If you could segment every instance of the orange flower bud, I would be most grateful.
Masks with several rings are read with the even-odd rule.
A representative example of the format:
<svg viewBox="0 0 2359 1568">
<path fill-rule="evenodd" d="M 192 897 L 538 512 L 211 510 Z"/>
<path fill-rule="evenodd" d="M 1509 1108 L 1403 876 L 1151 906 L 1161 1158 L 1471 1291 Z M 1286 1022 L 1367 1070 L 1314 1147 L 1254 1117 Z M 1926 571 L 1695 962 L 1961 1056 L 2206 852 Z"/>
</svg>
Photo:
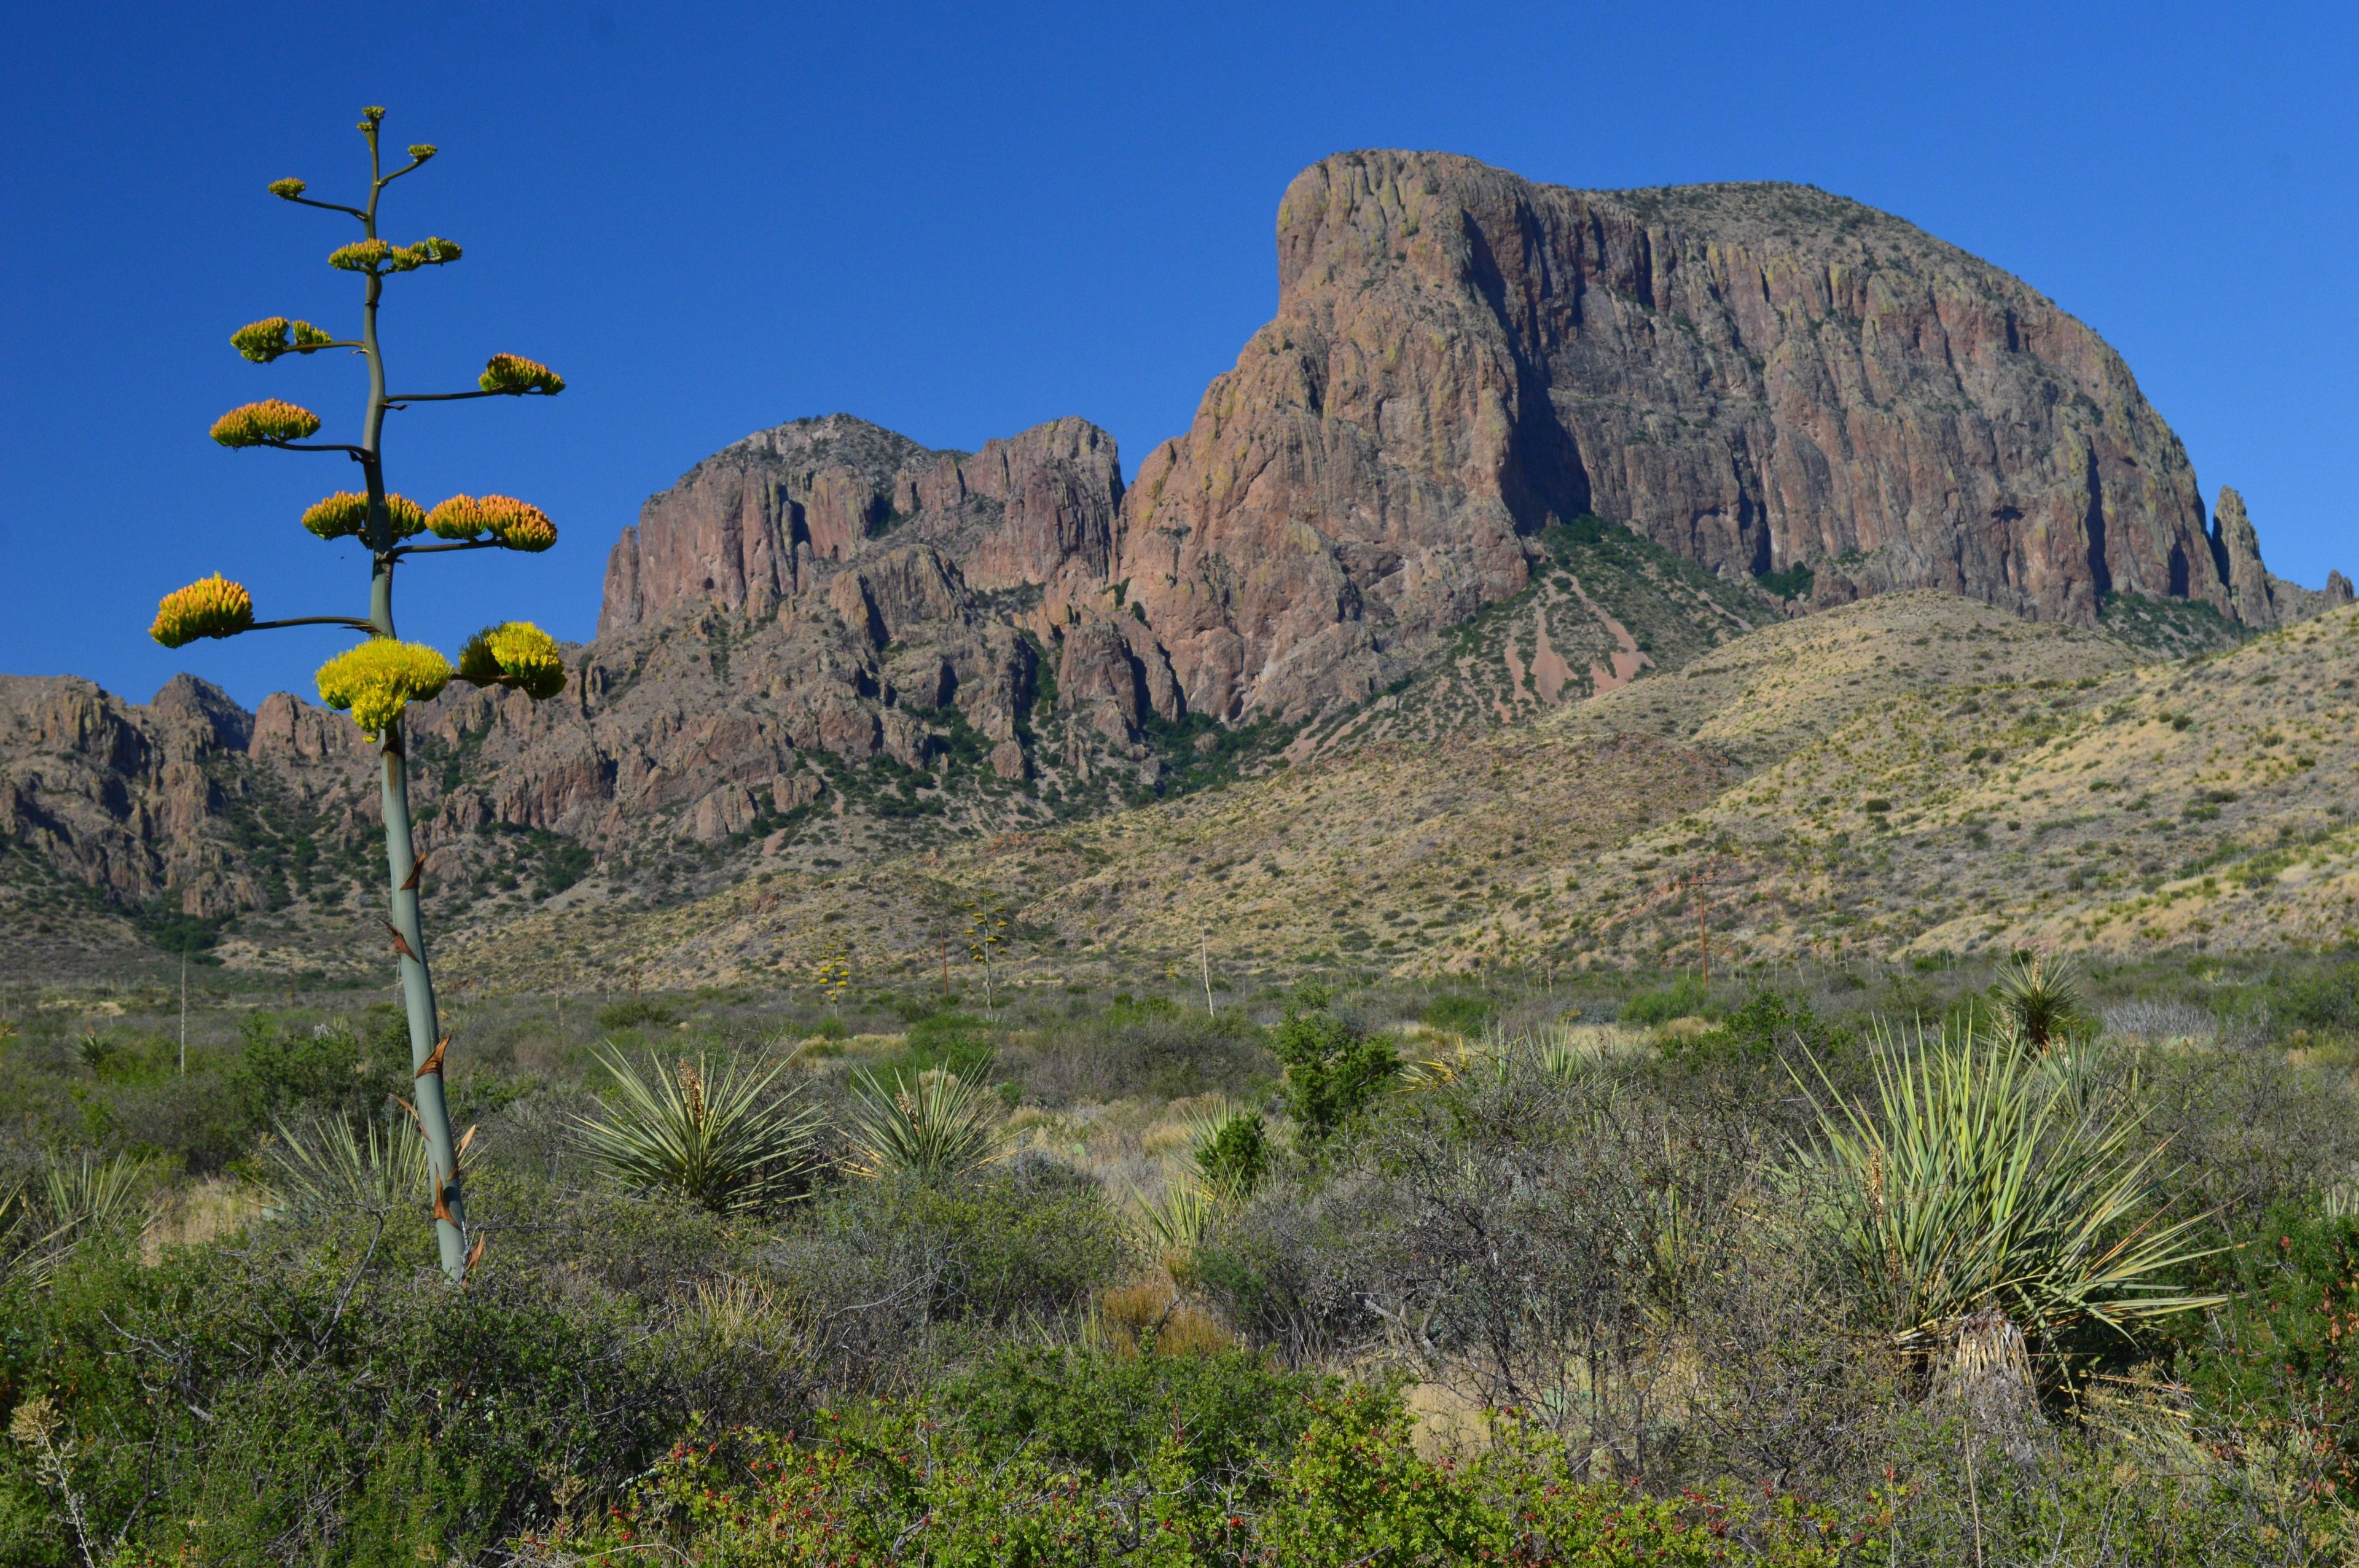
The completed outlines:
<svg viewBox="0 0 2359 1568">
<path fill-rule="evenodd" d="M 223 416 L 211 429 L 212 438 L 223 447 L 237 448 L 277 444 L 307 438 L 317 432 L 321 423 L 317 416 L 297 406 L 276 399 L 244 406 Z"/>
<path fill-rule="evenodd" d="M 167 648 L 177 648 L 195 639 L 230 637 L 251 628 L 255 620 L 252 598 L 246 588 L 215 574 L 165 595 L 151 628 L 151 636 Z"/>
</svg>

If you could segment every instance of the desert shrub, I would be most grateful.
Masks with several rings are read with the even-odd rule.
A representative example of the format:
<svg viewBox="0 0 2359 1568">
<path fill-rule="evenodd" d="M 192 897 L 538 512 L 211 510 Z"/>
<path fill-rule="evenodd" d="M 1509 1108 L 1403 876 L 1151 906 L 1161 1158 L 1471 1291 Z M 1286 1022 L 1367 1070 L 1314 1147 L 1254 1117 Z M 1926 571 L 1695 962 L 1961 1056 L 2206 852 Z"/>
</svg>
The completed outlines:
<svg viewBox="0 0 2359 1568">
<path fill-rule="evenodd" d="M 2310 1483 L 2348 1498 L 2359 1486 L 2359 1217 L 2327 1215 L 2312 1206 L 2281 1203 L 2269 1210 L 2253 1244 L 2219 1256 L 2212 1274 L 2229 1292 L 2229 1300 L 2203 1322 L 2180 1326 L 2179 1372 L 2200 1403 L 2243 1441 L 2313 1459 L 2319 1467 Z"/>
<path fill-rule="evenodd" d="M 2284 1024 L 2314 1030 L 2348 1031 L 2359 1029 L 2359 964 L 2344 963 L 2327 968 L 2272 976 L 2264 991 L 2265 1001 L 2274 1018 Z"/>
<path fill-rule="evenodd" d="M 621 1030 L 649 1026 L 660 1027 L 675 1022 L 677 1015 L 673 1009 L 657 1000 L 636 996 L 598 1009 L 595 1017 L 600 1027 L 609 1030 Z"/>
<path fill-rule="evenodd" d="M 1049 1459 L 1104 1477 L 1146 1466 L 1161 1444 L 1180 1433 L 1190 1472 L 1215 1476 L 1231 1488 L 1252 1488 L 1255 1463 L 1265 1454 L 1291 1447 L 1310 1418 L 1312 1398 L 1333 1388 L 1331 1379 L 1274 1368 L 1251 1353 L 1232 1350 L 1206 1356 L 1114 1357 L 1069 1346 L 1029 1346 L 1005 1348 L 928 1393 L 929 1407 L 954 1423 L 984 1456 L 1000 1458 L 1027 1445 Z"/>
<path fill-rule="evenodd" d="M 816 1377 L 831 1390 L 904 1388 L 957 1347 L 1010 1325 L 1071 1324 L 1097 1289 L 1112 1281 L 1124 1264 L 1124 1245 L 1113 1215 L 1094 1182 L 1050 1160 L 1020 1156 L 960 1180 L 929 1183 L 904 1176 L 854 1184 L 821 1195 L 809 1212 L 763 1248 L 756 1275 L 813 1327 Z"/>
<path fill-rule="evenodd" d="M 1331 1137 L 1394 1083 L 1400 1068 L 1390 1044 L 1374 1037 L 1355 1021 L 1337 1011 L 1331 993 L 1321 987 L 1308 985 L 1296 989 L 1270 1036 L 1271 1049 L 1284 1066 L 1282 1087 L 1288 1109 L 1306 1141 L 1315 1144 Z"/>
<path fill-rule="evenodd" d="M 2264 1215 L 2281 1203 L 2312 1201 L 2359 1175 L 2359 1097 L 2346 1075 L 2321 1066 L 2296 1066 L 2277 1050 L 2197 1046 L 2157 1047 L 2125 1054 L 2140 1078 L 2153 1133 L 2167 1144 L 2171 1183 L 2191 1208 L 2207 1212 L 2213 1235 L 2222 1241 L 2241 1241 L 2265 1228 Z"/>
<path fill-rule="evenodd" d="M 1467 1035 L 1478 1033 L 1495 1014 L 1495 1008 L 1491 999 L 1478 994 L 1451 993 L 1433 998 L 1419 1012 L 1419 1022 L 1430 1028 Z"/>
<path fill-rule="evenodd" d="M 919 1406 L 864 1406 L 832 1413 L 817 1440 L 802 1446 L 753 1432 L 674 1449 L 618 1511 L 520 1544 L 523 1568 L 551 1568 L 649 1552 L 712 1563 L 914 1562 L 1069 1568 L 1130 1561 L 1179 1568 L 1280 1563 L 1290 1568 L 1413 1568 L 1469 1563 L 1546 1563 L 1578 1568 L 1742 1563 L 1763 1568 L 1824 1568 L 1882 1560 L 1875 1523 L 1786 1496 L 1728 1489 L 1661 1500 L 1583 1474 L 1574 1458 L 1510 1422 L 1494 1450 L 1462 1467 L 1420 1455 L 1400 1400 L 1376 1389 L 1321 1397 L 1289 1438 L 1260 1450 L 1251 1488 L 1223 1489 L 1198 1457 L 1184 1424 L 1174 1424 L 1142 1462 L 1102 1474 L 1036 1445 L 1010 1450 L 951 1425 L 933 1428 Z"/>
<path fill-rule="evenodd" d="M 379 1111 L 388 1096 L 404 1089 L 409 1076 L 409 1048 L 405 1024 L 392 1008 L 374 1009 L 363 1028 L 341 1022 L 289 1029 L 269 1011 L 255 1011 L 244 1022 L 239 1055 L 227 1076 L 245 1132 L 252 1136 L 275 1122 L 318 1119 L 358 1120 Z"/>
<path fill-rule="evenodd" d="M 1201 1119 L 1194 1128 L 1189 1157 L 1198 1179 L 1210 1190 L 1231 1199 L 1248 1197 L 1264 1184 L 1273 1166 L 1274 1153 L 1264 1118 L 1258 1111 L 1240 1107 L 1227 1107 Z"/>
<path fill-rule="evenodd" d="M 1710 1006 L 1709 990 L 1698 978 L 1686 975 L 1669 986 L 1637 992 L 1625 1002 L 1620 1011 L 1620 1021 L 1646 1027 L 1657 1026 L 1679 1018 L 1707 1015 Z"/>
<path fill-rule="evenodd" d="M 33 1394 L 50 1398 L 78 1454 L 71 1476 L 99 1544 L 122 1535 L 143 1561 L 376 1563 L 469 1556 L 546 1516 L 554 1483 L 568 1474 L 597 1487 L 619 1485 L 649 1457 L 661 1398 L 625 1317 L 592 1301 L 561 1299 L 530 1273 L 488 1267 L 462 1293 L 438 1277 L 423 1227 L 266 1226 L 248 1246 L 174 1252 L 149 1267 L 126 1251 L 81 1254 L 46 1290 L 11 1289 L 0 1302 L 0 1378 L 10 1403 Z M 40 1519 L 47 1498 L 16 1447 L 0 1454 L 1 1520 Z M 0 1541 L 0 1560 L 28 1564 L 67 1563 L 77 1551 L 50 1519 L 35 1533 Z"/>
<path fill-rule="evenodd" d="M 996 1069 L 1018 1086 L 1025 1098 L 1049 1106 L 1144 1097 L 1180 1098 L 1214 1092 L 1248 1096 L 1275 1077 L 1278 1069 L 1258 1028 L 1240 1011 L 1181 1012 L 1168 1007 L 1155 1010 L 1114 1009 L 1098 1020 L 1068 1022 L 1003 1047 Z"/>
</svg>

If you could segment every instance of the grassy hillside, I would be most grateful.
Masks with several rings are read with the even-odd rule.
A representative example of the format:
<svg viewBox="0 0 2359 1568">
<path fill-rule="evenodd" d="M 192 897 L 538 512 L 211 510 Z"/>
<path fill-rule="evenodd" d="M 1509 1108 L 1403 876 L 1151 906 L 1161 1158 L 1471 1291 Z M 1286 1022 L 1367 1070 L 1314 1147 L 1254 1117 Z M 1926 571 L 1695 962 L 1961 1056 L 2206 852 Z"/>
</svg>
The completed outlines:
<svg viewBox="0 0 2359 1568">
<path fill-rule="evenodd" d="M 1582 877 L 1455 944 L 1449 963 L 1578 951 L 1603 961 L 1662 951 L 1694 939 L 1693 903 L 1649 895 L 1680 875 L 1709 882 L 1713 922 L 1735 953 L 1756 957 L 1851 952 L 1926 955 L 2042 943 L 2124 953 L 2165 943 L 2194 950 L 2344 944 L 2359 923 L 2359 833 L 2347 804 L 2359 762 L 2359 613 L 2348 609 L 2219 653 L 2110 674 L 1916 691 L 1853 721 L 1696 811 L 1634 838 Z"/>
</svg>

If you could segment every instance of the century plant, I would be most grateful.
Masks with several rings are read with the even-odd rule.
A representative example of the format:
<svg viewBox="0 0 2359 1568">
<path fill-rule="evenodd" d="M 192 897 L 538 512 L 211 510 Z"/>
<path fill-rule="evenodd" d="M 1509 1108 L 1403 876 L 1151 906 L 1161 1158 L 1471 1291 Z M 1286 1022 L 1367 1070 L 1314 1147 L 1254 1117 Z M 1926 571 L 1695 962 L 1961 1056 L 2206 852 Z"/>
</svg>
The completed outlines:
<svg viewBox="0 0 2359 1568">
<path fill-rule="evenodd" d="M 811 1165 L 821 1114 L 799 1104 L 799 1085 L 782 1094 L 771 1092 L 790 1058 L 760 1069 L 726 1064 L 716 1073 L 702 1056 L 681 1056 L 669 1072 L 651 1056 L 644 1076 L 618 1054 L 607 1049 L 599 1053 L 618 1096 L 599 1116 L 577 1119 L 577 1134 L 592 1160 L 626 1185 L 641 1191 L 669 1191 L 722 1216 L 748 1211 L 796 1197 Z"/>
<path fill-rule="evenodd" d="M 360 206 L 313 199 L 303 179 L 277 179 L 267 189 L 287 202 L 344 215 L 358 223 L 362 237 L 330 253 L 327 265 L 358 278 L 363 298 L 357 336 L 347 340 L 307 322 L 273 316 L 232 333 L 232 346 L 255 364 L 331 350 L 353 351 L 366 365 L 367 390 L 355 441 L 313 441 L 324 421 L 308 409 L 275 399 L 245 405 L 221 416 L 211 434 L 224 448 L 344 454 L 361 470 L 361 489 L 327 495 L 303 514 L 300 526 L 321 540 L 356 539 L 370 554 L 370 600 L 366 616 L 318 615 L 259 621 L 248 589 L 216 574 L 174 591 L 163 599 L 150 633 L 167 647 L 268 628 L 321 625 L 345 628 L 365 639 L 319 668 L 316 687 L 328 707 L 348 712 L 378 750 L 390 899 L 386 926 L 398 966 L 411 1044 L 416 1114 L 433 1174 L 432 1208 L 441 1267 L 453 1281 L 462 1281 L 482 1241 L 471 1239 L 442 1081 L 450 1039 L 440 1032 L 419 906 L 423 860 L 414 849 L 402 719 L 407 704 L 437 697 L 452 679 L 519 690 L 537 701 L 561 691 L 567 676 L 555 640 L 528 622 L 508 622 L 476 633 L 454 664 L 433 647 L 398 640 L 393 612 L 395 568 L 410 557 L 495 547 L 538 553 L 555 544 L 556 527 L 539 508 L 506 496 L 453 494 L 429 509 L 387 489 L 381 451 L 385 416 L 415 405 L 496 396 L 556 395 L 565 382 L 544 364 L 509 353 L 492 354 L 473 390 L 391 394 L 377 327 L 380 303 L 388 277 L 459 261 L 462 247 L 437 235 L 397 245 L 378 236 L 379 204 L 387 188 L 436 156 L 432 145 L 410 145 L 408 164 L 385 173 L 379 145 L 384 109 L 370 106 L 358 125 L 368 148 L 369 184 Z"/>
<path fill-rule="evenodd" d="M 911 1082 L 896 1074 L 889 1090 L 868 1072 L 854 1074 L 848 1131 L 851 1147 L 847 1166 L 854 1174 L 871 1177 L 907 1175 L 929 1182 L 964 1174 L 1001 1158 L 1004 1151 L 999 1126 L 987 1088 L 942 1070 L 922 1072 Z"/>
<path fill-rule="evenodd" d="M 2203 1217 L 2163 1218 L 2154 1177 L 2163 1151 L 2144 1133 L 2144 1117 L 2126 1094 L 2091 1094 L 2057 1058 L 2038 1058 L 1969 1025 L 1902 1041 L 1879 1029 L 1874 1042 L 1875 1103 L 1858 1103 L 1835 1092 L 1821 1070 L 1818 1149 L 1805 1157 L 1831 1179 L 1838 1246 L 1901 1348 L 1938 1362 L 1957 1353 L 1973 1321 L 1996 1308 L 2036 1350 L 2055 1356 L 2076 1331 L 2096 1325 L 2125 1336 L 2144 1321 L 2217 1304 L 2223 1297 L 2187 1292 L 2169 1282 L 2176 1269 L 2208 1253 L 2190 1243 Z"/>
</svg>

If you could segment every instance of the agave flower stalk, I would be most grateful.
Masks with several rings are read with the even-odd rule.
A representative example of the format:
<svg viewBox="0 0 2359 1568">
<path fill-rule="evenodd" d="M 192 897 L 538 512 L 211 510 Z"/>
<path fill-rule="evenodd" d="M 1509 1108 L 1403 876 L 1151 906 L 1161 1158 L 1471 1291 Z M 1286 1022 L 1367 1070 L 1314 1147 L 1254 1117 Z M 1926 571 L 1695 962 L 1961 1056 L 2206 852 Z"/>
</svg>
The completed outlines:
<svg viewBox="0 0 2359 1568">
<path fill-rule="evenodd" d="M 386 924 L 399 968 L 413 1059 L 416 1129 L 424 1141 L 440 1262 L 452 1281 L 462 1281 L 482 1241 L 471 1240 L 443 1081 L 450 1039 L 440 1029 L 419 903 L 423 865 L 415 845 L 408 801 L 403 714 L 409 702 L 433 698 L 452 678 L 519 689 L 538 701 L 562 689 L 565 673 L 554 641 L 527 623 L 511 622 L 477 634 L 455 666 L 438 651 L 397 639 L 393 591 L 397 568 L 409 557 L 494 547 L 537 552 L 555 544 L 556 528 L 539 509 L 511 498 L 455 496 L 429 510 L 386 489 L 382 442 L 386 415 L 411 405 L 494 396 L 554 395 L 565 382 L 545 365 L 511 354 L 494 354 L 471 391 L 390 394 L 378 316 L 387 277 L 460 260 L 462 247 L 438 236 L 397 245 L 378 234 L 379 207 L 386 188 L 435 157 L 432 145 L 411 145 L 407 164 L 386 173 L 379 142 L 384 109 L 370 107 L 358 125 L 368 148 L 369 184 L 360 206 L 314 199 L 299 178 L 274 181 L 269 192 L 294 204 L 342 214 L 359 224 L 363 237 L 331 253 L 329 265 L 361 276 L 363 294 L 358 336 L 343 340 L 306 321 L 267 317 L 233 333 L 232 345 L 253 363 L 332 349 L 355 351 L 366 366 L 367 391 L 356 441 L 315 442 L 324 421 L 310 410 L 272 398 L 224 414 L 211 432 L 223 447 L 342 454 L 361 469 L 363 488 L 329 496 L 304 513 L 300 525 L 321 539 L 354 538 L 368 549 L 372 567 L 366 616 L 324 615 L 259 621 L 247 589 L 215 575 L 166 597 L 150 632 L 165 646 L 269 628 L 329 624 L 362 633 L 365 641 L 321 667 L 317 687 L 328 706 L 349 711 L 378 750 L 390 897 Z M 436 543 L 408 542 L 430 531 Z"/>
</svg>

